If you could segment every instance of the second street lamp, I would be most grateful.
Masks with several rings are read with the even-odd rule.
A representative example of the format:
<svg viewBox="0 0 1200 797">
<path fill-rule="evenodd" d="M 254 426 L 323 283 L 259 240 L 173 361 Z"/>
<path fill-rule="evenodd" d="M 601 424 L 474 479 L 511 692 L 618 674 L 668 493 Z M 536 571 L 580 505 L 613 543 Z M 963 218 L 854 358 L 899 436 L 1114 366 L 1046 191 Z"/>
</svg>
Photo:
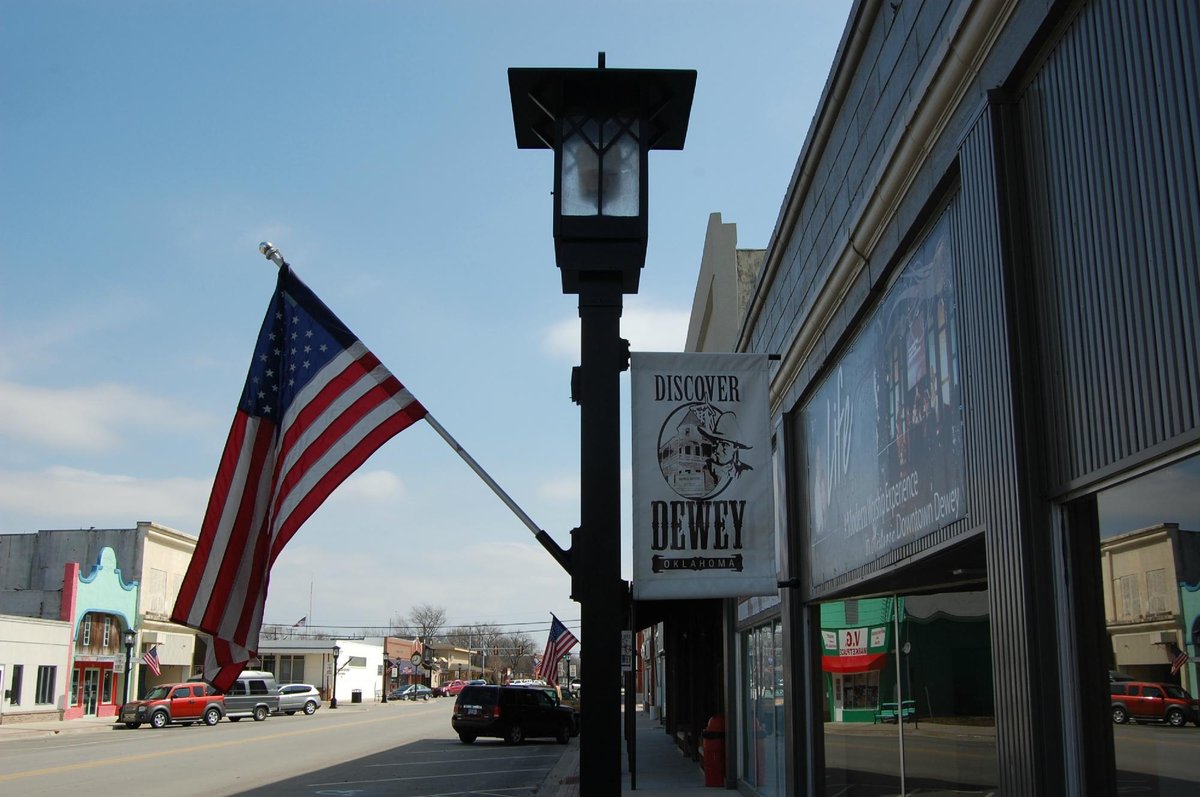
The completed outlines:
<svg viewBox="0 0 1200 797">
<path fill-rule="evenodd" d="M 136 641 L 137 634 L 136 630 L 130 628 L 125 630 L 123 637 L 123 641 L 125 649 L 125 669 L 123 689 L 123 704 L 129 703 L 129 691 L 132 661 L 132 650 Z"/>
<path fill-rule="evenodd" d="M 339 646 L 335 645 L 332 648 L 333 662 L 332 687 L 330 703 L 330 708 L 334 709 L 338 708 L 338 703 L 336 693 L 336 683 L 338 668 L 338 660 L 341 651 Z"/>
<path fill-rule="evenodd" d="M 682 149 L 696 81 L 695 70 L 607 70 L 602 52 L 596 69 L 509 69 L 509 80 L 517 147 L 554 150 L 554 226 L 555 254 L 564 293 L 578 294 L 581 323 L 581 365 L 572 376 L 572 397 L 581 408 L 581 527 L 573 532 L 571 550 L 572 598 L 581 604 L 581 640 L 587 649 L 589 682 L 594 682 L 580 716 L 580 794 L 612 795 L 621 791 L 620 642 L 627 591 L 620 577 L 620 429 L 619 374 L 628 364 L 628 343 L 619 337 L 623 295 L 636 293 L 646 253 L 648 222 L 648 152 L 652 149 Z"/>
</svg>

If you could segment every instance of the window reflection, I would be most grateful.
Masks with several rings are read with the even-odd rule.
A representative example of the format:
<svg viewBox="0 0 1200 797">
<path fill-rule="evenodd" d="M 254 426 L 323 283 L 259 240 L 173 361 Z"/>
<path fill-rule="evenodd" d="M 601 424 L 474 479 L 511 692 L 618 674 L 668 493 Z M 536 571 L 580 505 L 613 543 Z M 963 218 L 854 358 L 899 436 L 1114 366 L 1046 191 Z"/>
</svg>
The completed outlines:
<svg viewBox="0 0 1200 797">
<path fill-rule="evenodd" d="M 919 794 L 923 795 L 977 793 L 998 787 L 988 601 L 987 591 L 978 591 L 837 601 L 820 605 L 824 694 L 825 795 Z"/>
<path fill-rule="evenodd" d="M 783 652 L 782 623 L 776 620 L 755 628 L 744 634 L 746 685 L 744 697 L 741 758 L 741 778 L 754 787 L 763 796 L 783 794 L 786 731 L 784 725 Z"/>
<path fill-rule="evenodd" d="M 1200 456 L 1146 475 L 1097 495 L 1103 603 L 1102 611 L 1108 638 L 1109 692 L 1117 792 L 1150 795 L 1200 794 L 1200 729 L 1197 673 L 1197 633 L 1200 623 Z"/>
</svg>

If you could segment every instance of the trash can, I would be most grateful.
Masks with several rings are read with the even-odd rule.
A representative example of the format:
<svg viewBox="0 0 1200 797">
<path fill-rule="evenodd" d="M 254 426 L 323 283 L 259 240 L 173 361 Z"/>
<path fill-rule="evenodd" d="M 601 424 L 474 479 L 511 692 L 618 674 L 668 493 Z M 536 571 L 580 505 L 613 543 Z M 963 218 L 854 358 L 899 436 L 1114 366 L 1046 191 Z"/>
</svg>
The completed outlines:
<svg viewBox="0 0 1200 797">
<path fill-rule="evenodd" d="M 362 689 L 354 689 L 351 693 L 351 700 L 352 704 L 357 704 L 362 703 Z"/>
<path fill-rule="evenodd" d="M 726 770 L 725 763 L 725 723 L 722 715 L 714 715 L 709 720 L 701 734 L 702 740 L 703 767 L 706 787 L 724 787 Z"/>
</svg>

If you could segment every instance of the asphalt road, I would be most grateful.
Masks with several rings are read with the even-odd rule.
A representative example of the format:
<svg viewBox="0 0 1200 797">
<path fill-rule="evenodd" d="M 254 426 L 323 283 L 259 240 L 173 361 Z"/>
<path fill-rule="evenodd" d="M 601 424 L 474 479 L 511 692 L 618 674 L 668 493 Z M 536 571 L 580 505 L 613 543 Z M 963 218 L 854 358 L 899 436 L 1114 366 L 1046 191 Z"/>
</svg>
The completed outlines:
<svg viewBox="0 0 1200 797">
<path fill-rule="evenodd" d="M 261 723 L 224 721 L 213 727 L 202 726 L 126 729 L 120 726 L 87 733 L 22 739 L 6 743 L 0 750 L 0 794 L 75 797 L 91 793 L 180 797 L 254 794 L 269 797 L 301 795 L 335 795 L 339 797 L 416 797 L 424 795 L 492 795 L 496 797 L 527 797 L 541 784 L 567 748 L 548 741 L 509 747 L 497 740 L 481 739 L 469 746 L 461 744 L 450 728 L 451 700 L 432 700 L 428 702 L 346 705 L 334 710 L 325 707 L 312 716 L 273 717 Z"/>
</svg>

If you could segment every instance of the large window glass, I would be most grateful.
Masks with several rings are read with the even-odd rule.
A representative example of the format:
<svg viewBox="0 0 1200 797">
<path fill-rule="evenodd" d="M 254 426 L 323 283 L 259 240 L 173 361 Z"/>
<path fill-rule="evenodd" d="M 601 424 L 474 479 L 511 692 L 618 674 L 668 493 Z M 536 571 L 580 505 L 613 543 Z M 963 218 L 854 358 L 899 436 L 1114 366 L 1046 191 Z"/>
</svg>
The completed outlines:
<svg viewBox="0 0 1200 797">
<path fill-rule="evenodd" d="M 742 633 L 742 690 L 741 733 L 737 736 L 742 742 L 740 754 L 740 778 L 765 796 L 781 794 L 784 782 L 785 744 L 783 670 L 783 636 L 781 623 L 776 619 Z"/>
<path fill-rule="evenodd" d="M 886 794 L 970 794 L 990 792 L 998 787 L 989 609 L 987 591 L 959 592 L 834 601 L 821 605 L 821 676 L 825 695 L 823 703 L 825 794 L 849 797 Z"/>
<path fill-rule="evenodd" d="M 1093 610 L 1104 615 L 1114 758 L 1113 774 L 1117 792 L 1144 795 L 1199 794 L 1200 786 L 1200 708 L 1200 667 L 1200 457 L 1194 457 L 1101 492 L 1097 497 L 1100 570 L 1104 603 Z"/>
<path fill-rule="evenodd" d="M 53 704 L 55 700 L 55 690 L 57 671 L 57 666 L 42 665 L 38 667 L 35 700 L 36 704 L 42 705 Z"/>
</svg>

